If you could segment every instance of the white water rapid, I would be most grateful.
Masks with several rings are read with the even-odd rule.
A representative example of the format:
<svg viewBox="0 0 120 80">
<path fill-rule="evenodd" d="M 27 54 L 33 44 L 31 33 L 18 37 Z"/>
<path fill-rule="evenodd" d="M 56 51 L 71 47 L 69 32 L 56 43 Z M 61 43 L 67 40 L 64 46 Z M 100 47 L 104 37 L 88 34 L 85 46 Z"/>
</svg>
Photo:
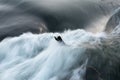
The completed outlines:
<svg viewBox="0 0 120 80">
<path fill-rule="evenodd" d="M 1 43 L 0 41 L 0 80 L 84 80 L 84 76 L 86 71 L 86 67 L 88 59 L 88 56 L 87 49 L 97 49 L 95 48 L 99 47 L 100 41 L 101 38 L 105 38 L 107 36 L 103 33 L 100 33 L 96 35 L 89 32 L 84 31 L 84 30 L 79 29 L 77 30 L 72 30 L 74 31 L 69 30 L 62 33 L 48 33 L 38 34 L 26 33 L 21 35 L 21 36 L 9 38 L 4 39 Z M 64 42 L 60 42 L 54 39 L 54 36 L 61 36 Z M 98 58 L 94 56 L 94 58 L 96 58 L 97 59 Z"/>
</svg>

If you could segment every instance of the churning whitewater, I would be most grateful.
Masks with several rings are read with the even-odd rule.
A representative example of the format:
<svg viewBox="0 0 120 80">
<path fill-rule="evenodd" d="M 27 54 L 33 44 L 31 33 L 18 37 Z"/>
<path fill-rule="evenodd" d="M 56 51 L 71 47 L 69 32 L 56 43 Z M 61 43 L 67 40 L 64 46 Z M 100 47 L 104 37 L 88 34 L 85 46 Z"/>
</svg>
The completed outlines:
<svg viewBox="0 0 120 80">
<path fill-rule="evenodd" d="M 8 38 L 4 40 L 0 43 L 0 80 L 44 80 L 63 80 L 69 78 L 70 80 L 74 80 L 74 77 L 74 75 L 76 76 L 75 78 L 79 78 L 75 80 L 82 80 L 83 75 L 85 74 L 85 70 L 87 70 L 83 67 L 82 69 L 81 67 L 86 65 L 87 63 L 87 57 L 85 52 L 87 48 L 90 48 L 90 44 L 93 44 L 99 41 L 99 37 L 92 34 L 93 33 L 86 32 L 83 30 L 77 29 L 79 30 L 67 31 L 63 32 L 65 33 L 50 33 L 38 34 L 26 33 L 18 37 Z M 59 42 L 54 39 L 54 36 L 59 36 L 57 35 L 61 36 L 65 44 Z M 81 71 L 79 76 L 77 72 L 78 70 Z M 72 75 L 73 73 L 73 76 L 69 76 L 70 74 Z"/>
<path fill-rule="evenodd" d="M 17 37 L 13 37 L 4 39 L 0 44 L 0 80 L 84 80 L 86 72 L 86 67 L 89 60 L 89 63 L 97 65 L 100 69 L 103 65 L 104 62 L 107 65 L 103 68 L 107 68 L 106 70 L 110 71 L 114 70 L 114 65 L 113 63 L 117 64 L 118 60 L 114 58 L 117 54 L 113 54 L 113 56 L 110 55 L 112 55 L 111 53 L 103 54 L 102 50 L 101 49 L 101 41 L 103 44 L 104 38 L 106 41 L 107 37 L 105 33 L 93 34 L 80 29 L 76 30 L 72 30 L 74 31 L 69 30 L 62 33 L 47 33 L 39 34 L 25 33 Z M 57 41 L 54 37 L 60 36 L 64 42 Z M 93 52 L 89 51 L 91 50 L 96 50 Z M 111 68 L 108 67 L 111 66 Z M 109 39 L 108 42 L 110 41 Z M 111 64 L 108 63 L 110 62 Z"/>
</svg>

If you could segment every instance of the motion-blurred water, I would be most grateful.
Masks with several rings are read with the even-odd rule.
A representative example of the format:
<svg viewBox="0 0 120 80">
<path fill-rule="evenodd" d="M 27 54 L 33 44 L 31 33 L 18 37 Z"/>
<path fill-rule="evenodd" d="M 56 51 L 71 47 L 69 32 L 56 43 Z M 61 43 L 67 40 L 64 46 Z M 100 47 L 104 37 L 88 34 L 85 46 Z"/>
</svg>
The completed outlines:
<svg viewBox="0 0 120 80">
<path fill-rule="evenodd" d="M 68 31 L 61 34 L 55 33 L 56 34 L 50 33 L 43 33 L 45 34 L 34 35 L 29 33 L 21 35 L 21 36 L 3 40 L 0 44 L 0 80 L 43 80 L 66 80 L 66 77 L 70 78 L 66 75 L 70 75 L 73 71 L 74 70 L 81 66 L 87 59 L 86 53 L 85 52 L 87 48 L 88 47 L 83 45 L 86 43 L 88 43 L 93 44 L 99 40 L 99 37 L 97 37 L 91 33 L 86 32 L 83 30 L 75 30 L 73 31 Z M 65 43 L 65 44 L 60 43 L 62 42 L 57 42 L 54 38 L 54 36 L 61 35 Z M 83 69 L 82 74 L 85 74 L 85 70 L 84 72 L 85 65 L 84 64 L 84 68 L 80 68 Z M 82 76 L 82 78 L 80 80 L 84 77 L 81 75 L 78 74 L 79 77 Z M 79 80 L 79 79 L 80 78 L 76 79 Z M 70 79 L 73 80 L 75 79 Z"/>
<path fill-rule="evenodd" d="M 111 14 L 116 8 L 120 6 L 120 1 L 118 0 L 93 0 L 95 1 L 91 0 L 56 0 L 33 0 L 0 0 L 0 40 L 10 36 L 18 36 L 23 33 L 28 32 L 36 33 L 47 32 L 53 32 L 62 31 L 70 29 L 72 30 L 75 29 L 83 28 L 87 30 L 95 33 L 100 32 L 104 30 L 104 27 Z"/>
<path fill-rule="evenodd" d="M 0 43 L 0 80 L 91 80 L 102 80 L 102 78 L 105 80 L 114 80 L 119 79 L 119 61 L 120 58 L 119 53 L 119 31 L 119 24 L 116 29 L 113 25 L 114 30 L 110 32 L 110 34 L 106 33 L 107 29 L 109 32 L 109 26 L 105 26 L 110 17 L 112 13 L 119 5 L 119 0 L 93 0 L 95 1 L 89 0 L 73 0 L 75 1 L 62 0 L 58 1 L 54 0 L 21 0 L 23 1 L 17 0 L 0 0 L 0 40 L 2 40 Z M 61 36 L 64 42 L 55 41 L 54 36 Z M 93 79 L 87 77 L 92 75 Z M 94 72 L 89 75 L 88 76 L 89 72 Z M 83 29 L 77 29 L 81 27 Z M 58 33 L 52 33 L 56 31 Z M 38 34 L 32 34 L 36 32 Z M 58 32 L 62 31 L 62 33 Z"/>
</svg>

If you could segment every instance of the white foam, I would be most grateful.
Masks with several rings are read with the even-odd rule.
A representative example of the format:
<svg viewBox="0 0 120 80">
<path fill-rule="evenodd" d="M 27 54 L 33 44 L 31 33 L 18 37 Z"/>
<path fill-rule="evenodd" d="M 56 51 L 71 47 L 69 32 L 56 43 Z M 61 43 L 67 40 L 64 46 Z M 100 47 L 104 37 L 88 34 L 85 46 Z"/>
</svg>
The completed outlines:
<svg viewBox="0 0 120 80">
<path fill-rule="evenodd" d="M 85 52 L 87 48 L 87 47 L 81 45 L 85 45 L 83 44 L 89 42 L 93 42 L 99 38 L 90 33 L 86 32 L 83 30 L 77 29 L 79 30 L 67 31 L 63 33 L 46 33 L 37 35 L 28 33 L 22 35 L 18 37 L 10 38 L 3 40 L 0 44 L 0 80 L 51 80 L 59 80 L 63 79 L 75 69 L 81 66 L 83 63 L 87 58 Z M 65 43 L 66 44 L 62 44 L 58 42 L 54 39 L 54 37 L 56 34 L 61 36 Z"/>
</svg>

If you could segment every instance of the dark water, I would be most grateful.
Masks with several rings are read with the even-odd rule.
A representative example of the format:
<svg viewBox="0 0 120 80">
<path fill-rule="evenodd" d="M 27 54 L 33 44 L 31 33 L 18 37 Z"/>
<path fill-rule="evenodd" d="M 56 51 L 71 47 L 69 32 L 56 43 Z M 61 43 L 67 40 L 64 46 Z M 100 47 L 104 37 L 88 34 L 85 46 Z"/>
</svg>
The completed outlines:
<svg viewBox="0 0 120 80">
<path fill-rule="evenodd" d="M 99 25 L 99 18 L 100 20 L 102 16 L 107 16 L 114 10 L 119 6 L 119 0 L 110 1 L 108 0 L 80 0 L 82 1 L 77 0 L 73 1 L 74 0 L 67 1 L 69 0 L 33 0 L 35 1 L 29 0 L 0 0 L 0 40 L 4 39 L 5 37 L 12 36 L 17 36 L 25 32 L 39 33 L 44 32 L 48 32 L 46 31 L 52 32 L 63 31 L 68 29 L 72 29 L 85 28 L 89 25 L 95 21 L 98 21 L 97 25 Z M 91 26 L 93 26 L 92 24 Z"/>
</svg>

